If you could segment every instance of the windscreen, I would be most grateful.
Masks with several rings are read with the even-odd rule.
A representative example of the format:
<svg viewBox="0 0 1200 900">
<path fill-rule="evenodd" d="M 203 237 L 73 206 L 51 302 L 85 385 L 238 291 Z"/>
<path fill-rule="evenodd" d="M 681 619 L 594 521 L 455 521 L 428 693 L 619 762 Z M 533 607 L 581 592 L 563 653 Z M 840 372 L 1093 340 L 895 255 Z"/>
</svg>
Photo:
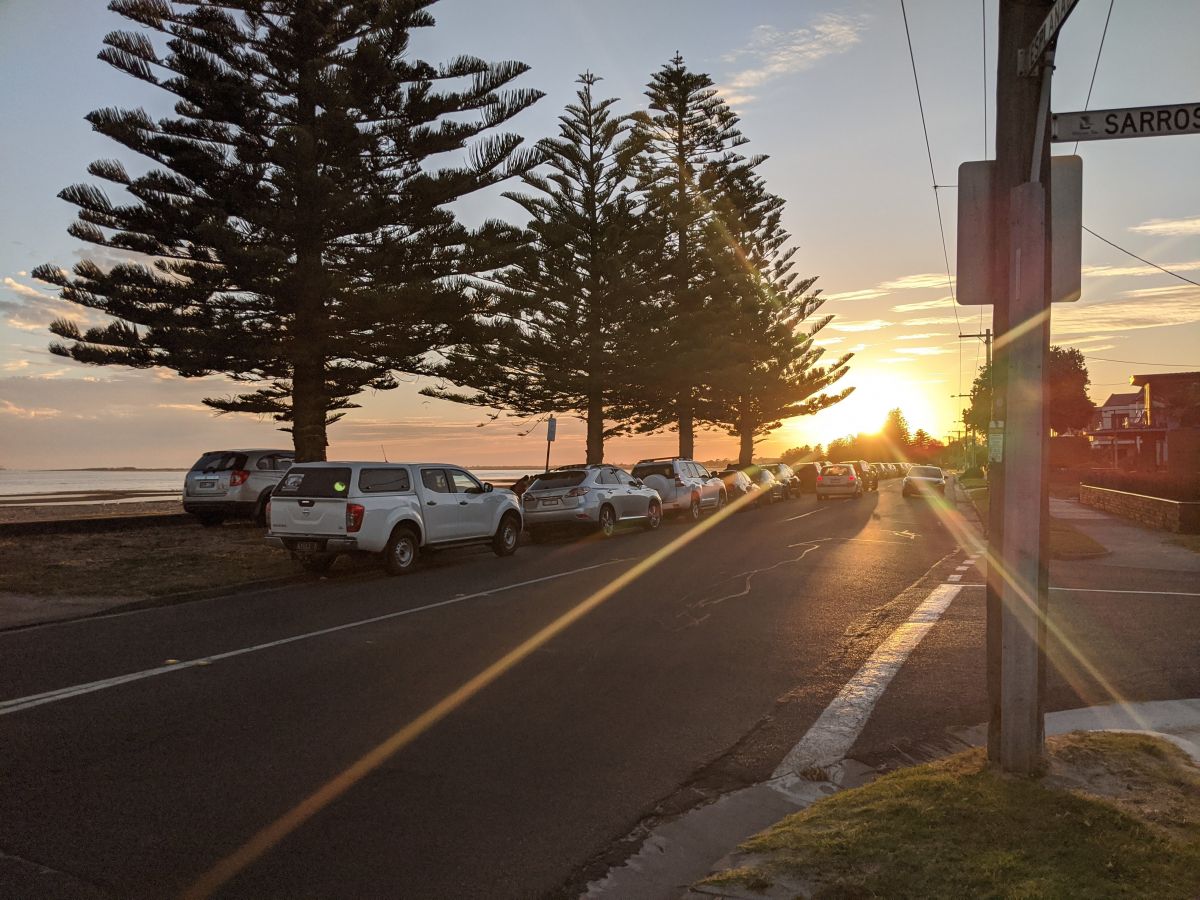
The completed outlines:
<svg viewBox="0 0 1200 900">
<path fill-rule="evenodd" d="M 347 467 L 295 467 L 291 468 L 274 491 L 274 496 L 313 498 L 341 498 L 347 495 L 351 477 L 351 470 Z"/>
<path fill-rule="evenodd" d="M 245 469 L 247 461 L 246 454 L 229 451 L 217 451 L 204 454 L 194 465 L 191 471 L 195 472 L 212 473 Z"/>
<path fill-rule="evenodd" d="M 828 465 L 822 471 L 822 475 L 837 476 L 843 476 L 851 474 L 851 468 L 844 465 Z"/>
<path fill-rule="evenodd" d="M 560 489 L 573 487 L 582 483 L 586 477 L 586 471 L 580 470 L 569 470 L 552 472 L 539 476 L 535 482 L 527 489 L 531 491 Z"/>
<path fill-rule="evenodd" d="M 659 475 L 669 480 L 674 478 L 675 473 L 671 463 L 668 462 L 664 463 L 638 464 L 633 470 L 634 477 L 645 480 L 648 476 Z"/>
<path fill-rule="evenodd" d="M 927 466 L 915 466 L 909 471 L 909 475 L 924 478 L 942 478 L 942 472 L 939 468 Z"/>
</svg>

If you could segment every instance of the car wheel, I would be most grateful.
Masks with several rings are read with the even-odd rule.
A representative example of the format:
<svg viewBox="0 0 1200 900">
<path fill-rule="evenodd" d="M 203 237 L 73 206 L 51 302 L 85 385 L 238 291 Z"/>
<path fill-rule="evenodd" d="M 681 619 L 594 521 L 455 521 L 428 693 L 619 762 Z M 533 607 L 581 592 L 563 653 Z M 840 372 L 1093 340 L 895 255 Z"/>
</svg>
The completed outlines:
<svg viewBox="0 0 1200 900">
<path fill-rule="evenodd" d="M 616 531 L 617 518 L 614 509 L 610 506 L 606 504 L 600 509 L 598 520 L 598 527 L 601 534 L 606 537 L 611 537 Z"/>
<path fill-rule="evenodd" d="M 716 508 L 718 512 L 725 508 L 728 502 L 727 494 L 723 491 L 719 493 Z"/>
<path fill-rule="evenodd" d="M 700 499 L 698 495 L 693 495 L 688 510 L 688 516 L 690 520 L 694 522 L 699 520 L 702 512 Z"/>
<path fill-rule="evenodd" d="M 394 530 L 385 548 L 383 558 L 385 568 L 389 575 L 400 575 L 409 573 L 415 568 L 420 557 L 419 541 L 416 533 L 410 527 L 402 526 Z"/>
<path fill-rule="evenodd" d="M 519 542 L 519 536 L 521 528 L 519 520 L 515 514 L 507 513 L 503 517 L 493 538 L 492 545 L 494 553 L 500 557 L 509 556 L 516 552 Z"/>
<path fill-rule="evenodd" d="M 827 497 L 818 493 L 816 497 L 818 503 L 825 502 Z"/>
<path fill-rule="evenodd" d="M 270 491 L 265 491 L 259 498 L 256 504 L 253 519 L 254 524 L 260 527 L 265 527 L 269 525 L 267 518 L 267 509 L 270 498 Z"/>
<path fill-rule="evenodd" d="M 662 511 L 661 504 L 656 500 L 651 500 L 648 506 L 647 514 L 644 525 L 645 529 L 651 531 L 657 530 L 661 526 L 662 520 Z"/>
<path fill-rule="evenodd" d="M 322 575 L 328 572 L 336 559 L 337 554 L 329 553 L 323 553 L 321 554 L 314 554 L 303 557 L 300 561 L 303 569 L 310 574 Z"/>
<path fill-rule="evenodd" d="M 222 525 L 224 520 L 224 516 L 219 514 L 205 513 L 207 514 L 196 514 L 196 518 L 203 527 L 207 528 L 218 527 Z"/>
</svg>

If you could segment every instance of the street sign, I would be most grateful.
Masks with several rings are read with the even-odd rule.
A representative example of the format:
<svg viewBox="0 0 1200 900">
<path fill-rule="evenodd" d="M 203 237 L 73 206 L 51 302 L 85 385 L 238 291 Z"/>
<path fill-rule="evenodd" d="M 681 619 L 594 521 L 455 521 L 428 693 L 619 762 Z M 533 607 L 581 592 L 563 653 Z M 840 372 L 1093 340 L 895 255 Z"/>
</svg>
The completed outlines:
<svg viewBox="0 0 1200 900">
<path fill-rule="evenodd" d="M 1187 104 L 1061 113 L 1052 115 L 1051 140 L 1055 142 L 1087 141 L 1181 134 L 1200 133 L 1200 102 Z"/>
<path fill-rule="evenodd" d="M 1050 42 L 1054 40 L 1066 19 L 1079 0 L 1056 0 L 1030 44 L 1027 50 L 1019 51 L 1018 72 L 1022 75 L 1037 75 L 1037 65 Z"/>
<path fill-rule="evenodd" d="M 958 176 L 957 302 L 962 305 L 985 305 L 995 303 L 1008 261 L 994 258 L 999 236 L 1009 226 L 1007 221 L 997 221 L 993 183 L 996 161 L 973 161 L 960 164 Z M 1051 234 L 1051 298 L 1053 302 L 1071 302 L 1081 297 L 1082 211 L 1082 157 L 1061 155 L 1051 158 L 1050 230 Z"/>
<path fill-rule="evenodd" d="M 550 416 L 547 422 L 547 442 L 553 442 L 556 438 L 556 427 L 557 423 L 554 416 Z"/>
</svg>

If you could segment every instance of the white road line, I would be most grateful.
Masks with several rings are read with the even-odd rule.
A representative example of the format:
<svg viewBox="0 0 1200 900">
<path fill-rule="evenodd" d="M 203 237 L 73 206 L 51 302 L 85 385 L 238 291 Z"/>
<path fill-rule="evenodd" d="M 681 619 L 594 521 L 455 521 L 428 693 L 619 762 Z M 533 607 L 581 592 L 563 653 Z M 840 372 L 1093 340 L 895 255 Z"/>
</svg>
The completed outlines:
<svg viewBox="0 0 1200 900">
<path fill-rule="evenodd" d="M 957 567 L 956 568 L 956 572 L 967 572 L 971 566 L 966 565 L 962 565 Z"/>
<path fill-rule="evenodd" d="M 87 683 L 66 687 L 29 696 L 0 701 L 0 717 L 38 706 L 157 676 L 192 668 L 206 666 L 215 662 L 325 635 L 502 593 L 516 589 L 565 577 L 628 561 L 633 558 L 622 558 L 470 594 L 457 596 L 450 599 L 402 610 L 273 641 L 199 658 Z"/>
<path fill-rule="evenodd" d="M 1051 587 L 1050 590 L 1064 592 L 1080 592 L 1093 593 L 1161 596 L 1200 597 L 1200 593 L 1194 592 L 1143 590 L 1131 590 L 1103 589 L 1083 587 Z"/>
<path fill-rule="evenodd" d="M 804 736 L 790 751 L 774 772 L 772 778 L 800 774 L 811 768 L 824 768 L 840 762 L 856 741 L 878 701 L 911 652 L 916 647 L 961 590 L 960 585 L 937 585 L 912 614 L 874 652 L 855 675 L 842 689 Z"/>
<path fill-rule="evenodd" d="M 819 508 L 787 519 L 784 521 L 795 521 L 812 515 L 824 511 L 824 508 Z"/>
<path fill-rule="evenodd" d="M 963 575 L 961 574 L 952 574 L 948 576 L 948 582 L 961 582 Z"/>
</svg>

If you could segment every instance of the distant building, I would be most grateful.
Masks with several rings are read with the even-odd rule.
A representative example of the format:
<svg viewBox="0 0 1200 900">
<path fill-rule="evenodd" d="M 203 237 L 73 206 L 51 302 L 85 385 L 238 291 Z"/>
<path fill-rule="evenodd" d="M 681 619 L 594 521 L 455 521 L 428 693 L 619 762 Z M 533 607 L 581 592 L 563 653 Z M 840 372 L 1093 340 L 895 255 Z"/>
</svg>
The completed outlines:
<svg viewBox="0 0 1200 900">
<path fill-rule="evenodd" d="M 1167 466 L 1170 460 L 1170 435 L 1194 424 L 1193 417 L 1200 414 L 1200 407 L 1191 408 L 1200 403 L 1200 372 L 1178 372 L 1146 375 L 1132 375 L 1130 381 L 1137 391 L 1112 394 L 1096 411 L 1096 417 L 1088 434 L 1092 449 L 1101 464 L 1123 467 L 1137 466 L 1146 468 Z"/>
</svg>

